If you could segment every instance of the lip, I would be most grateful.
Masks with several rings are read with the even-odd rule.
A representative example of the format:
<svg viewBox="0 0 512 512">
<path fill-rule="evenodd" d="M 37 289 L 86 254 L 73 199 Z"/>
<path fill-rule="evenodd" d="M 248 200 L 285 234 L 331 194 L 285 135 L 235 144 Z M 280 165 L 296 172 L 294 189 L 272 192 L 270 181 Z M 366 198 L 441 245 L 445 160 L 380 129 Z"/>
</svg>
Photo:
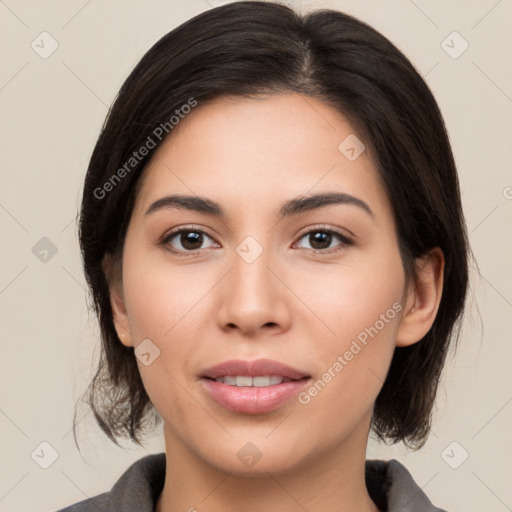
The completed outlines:
<svg viewBox="0 0 512 512">
<path fill-rule="evenodd" d="M 216 402 L 226 409 L 230 411 L 249 414 L 260 414 L 272 411 L 284 404 L 300 392 L 303 388 L 309 384 L 310 378 L 306 377 L 302 379 L 264 387 L 243 387 L 233 386 L 212 380 L 208 378 L 202 378 L 200 381 L 206 393 Z"/>
<path fill-rule="evenodd" d="M 254 361 L 229 360 L 204 370 L 201 374 L 200 382 L 205 392 L 217 403 L 230 411 L 249 414 L 260 414 L 272 411 L 283 405 L 300 392 L 303 388 L 309 384 L 311 377 L 304 372 L 279 362 L 267 359 L 261 359 Z M 275 375 L 288 378 L 293 380 L 274 385 L 262 387 L 239 387 L 217 382 L 213 379 L 227 375 L 236 376 L 268 376 Z"/>
<path fill-rule="evenodd" d="M 229 375 L 234 376 L 271 376 L 273 375 L 285 377 L 294 380 L 298 380 L 310 376 L 304 372 L 280 362 L 268 359 L 259 359 L 254 361 L 230 360 L 223 362 L 204 370 L 200 373 L 200 377 L 206 377 L 212 379 Z"/>
</svg>

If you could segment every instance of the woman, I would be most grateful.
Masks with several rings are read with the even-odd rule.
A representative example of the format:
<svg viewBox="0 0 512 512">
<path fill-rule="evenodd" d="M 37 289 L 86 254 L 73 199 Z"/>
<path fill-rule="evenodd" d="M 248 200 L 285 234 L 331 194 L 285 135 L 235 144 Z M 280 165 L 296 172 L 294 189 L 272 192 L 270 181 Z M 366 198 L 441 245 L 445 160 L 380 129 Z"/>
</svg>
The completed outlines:
<svg viewBox="0 0 512 512">
<path fill-rule="evenodd" d="M 202 13 L 167 34 L 148 51 L 122 86 L 93 152 L 85 182 L 80 221 L 80 238 L 84 267 L 101 327 L 103 354 L 88 396 L 98 424 L 112 440 L 125 436 L 140 444 L 140 435 L 163 420 L 166 453 L 147 456 L 133 464 L 110 491 L 62 510 L 202 511 L 438 511 L 399 461 L 364 460 L 370 428 L 380 439 L 419 448 L 428 438 L 433 404 L 447 349 L 462 316 L 467 288 L 469 251 L 455 164 L 441 114 L 429 89 L 409 61 L 389 40 L 361 21 L 330 9 L 301 16 L 286 6 L 265 2 L 236 2 Z"/>
</svg>

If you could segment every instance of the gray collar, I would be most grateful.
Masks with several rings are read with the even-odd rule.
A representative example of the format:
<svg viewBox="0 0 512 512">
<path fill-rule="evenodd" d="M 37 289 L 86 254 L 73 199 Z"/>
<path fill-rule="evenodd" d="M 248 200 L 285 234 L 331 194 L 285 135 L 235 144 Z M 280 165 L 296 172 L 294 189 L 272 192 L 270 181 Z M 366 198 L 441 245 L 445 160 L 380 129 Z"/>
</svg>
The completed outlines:
<svg viewBox="0 0 512 512">
<path fill-rule="evenodd" d="M 146 456 L 134 462 L 122 475 L 110 491 L 77 503 L 57 512 L 154 512 L 157 500 L 164 486 L 166 467 L 166 453 L 159 453 Z M 399 462 L 395 460 L 386 461 L 374 460 L 366 460 L 366 481 L 370 496 L 381 509 L 387 512 L 447 512 L 441 509 L 434 507 L 423 491 L 414 481 L 407 469 Z"/>
</svg>

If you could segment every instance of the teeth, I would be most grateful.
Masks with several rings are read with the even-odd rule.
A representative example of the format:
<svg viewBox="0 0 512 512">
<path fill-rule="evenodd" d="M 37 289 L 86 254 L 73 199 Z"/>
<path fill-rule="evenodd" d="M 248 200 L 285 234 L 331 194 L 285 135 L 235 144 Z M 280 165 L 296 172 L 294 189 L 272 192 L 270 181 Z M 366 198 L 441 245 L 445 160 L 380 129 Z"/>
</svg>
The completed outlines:
<svg viewBox="0 0 512 512">
<path fill-rule="evenodd" d="M 254 377 L 246 376 L 226 376 L 222 377 L 219 377 L 215 379 L 218 382 L 224 383 L 229 385 L 241 387 L 264 387 L 279 384 L 283 382 L 289 382 L 291 379 L 278 376 L 258 376 Z"/>
<path fill-rule="evenodd" d="M 235 381 L 236 386 L 240 387 L 243 386 L 252 386 L 252 377 L 248 376 L 237 376 L 235 379 L 236 383 Z"/>
</svg>

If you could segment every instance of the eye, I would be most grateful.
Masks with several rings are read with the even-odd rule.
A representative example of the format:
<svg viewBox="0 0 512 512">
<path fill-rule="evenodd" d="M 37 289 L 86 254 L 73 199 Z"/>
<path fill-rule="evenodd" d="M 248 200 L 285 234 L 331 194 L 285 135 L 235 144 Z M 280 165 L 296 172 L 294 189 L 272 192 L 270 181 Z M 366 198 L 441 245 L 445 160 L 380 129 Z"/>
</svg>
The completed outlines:
<svg viewBox="0 0 512 512">
<path fill-rule="evenodd" d="M 164 236 L 161 242 L 163 245 L 168 246 L 171 251 L 181 255 L 202 249 L 216 246 L 217 244 L 213 240 L 204 230 L 199 228 L 190 227 L 188 228 L 182 228 L 178 230 L 172 231 Z M 208 246 L 203 246 L 204 243 L 209 240 L 211 242 Z"/>
<path fill-rule="evenodd" d="M 324 252 L 331 253 L 353 244 L 353 240 L 334 230 L 328 229 L 322 226 L 321 228 L 315 228 L 308 231 L 300 237 L 299 241 L 305 239 L 309 246 L 304 248 L 319 252 Z M 331 250 L 327 251 L 327 249 L 333 248 L 332 244 L 336 239 L 340 242 L 333 247 L 339 247 L 333 251 Z"/>
<path fill-rule="evenodd" d="M 162 238 L 161 243 L 170 251 L 180 256 L 191 256 L 197 251 L 214 247 L 221 247 L 203 228 L 190 227 L 177 229 L 168 233 Z M 308 246 L 298 248 L 304 248 L 315 252 L 330 253 L 341 250 L 345 247 L 353 244 L 354 241 L 339 232 L 322 226 L 310 230 L 302 234 L 298 241 L 305 239 Z M 337 239 L 339 244 L 332 245 Z M 208 245 L 203 245 L 208 241 Z"/>
</svg>

